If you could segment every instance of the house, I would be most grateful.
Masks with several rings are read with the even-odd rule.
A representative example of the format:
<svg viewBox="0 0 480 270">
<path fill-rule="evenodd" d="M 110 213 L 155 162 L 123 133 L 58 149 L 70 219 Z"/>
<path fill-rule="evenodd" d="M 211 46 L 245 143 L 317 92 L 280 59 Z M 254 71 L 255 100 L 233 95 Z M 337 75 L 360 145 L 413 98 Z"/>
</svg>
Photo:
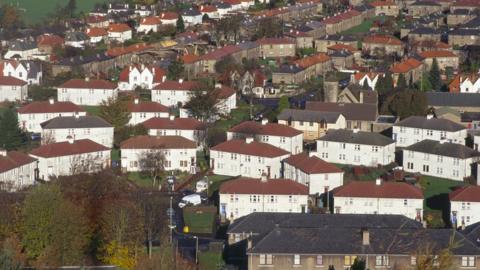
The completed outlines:
<svg viewBox="0 0 480 270">
<path fill-rule="evenodd" d="M 35 172 L 37 168 L 37 160 L 31 157 L 27 154 L 15 151 L 0 150 L 0 190 L 9 191 L 15 191 L 24 187 L 32 185 L 35 183 Z"/>
<path fill-rule="evenodd" d="M 386 35 L 373 34 L 368 36 L 363 39 L 362 46 L 362 52 L 378 57 L 383 57 L 386 55 L 395 55 L 400 57 L 404 55 L 404 51 L 403 44 L 398 38 L 392 36 Z"/>
<path fill-rule="evenodd" d="M 343 89 L 338 95 L 338 102 L 341 103 L 347 103 L 370 104 L 378 104 L 378 93 L 375 91 L 370 90 L 366 90 L 361 87 L 358 85 L 352 84 Z M 367 79 L 364 80 L 367 81 Z"/>
<path fill-rule="evenodd" d="M 184 137 L 189 140 L 194 141 L 200 146 L 203 142 L 205 134 L 205 125 L 201 122 L 193 118 L 177 118 L 171 114 L 168 118 L 159 118 L 157 117 L 151 118 L 143 122 L 142 125 L 147 129 L 150 136 L 171 136 L 176 135 Z"/>
<path fill-rule="evenodd" d="M 91 15 L 86 18 L 86 22 L 88 27 L 97 28 L 107 28 L 109 24 L 109 20 L 107 16 L 105 15 Z"/>
<path fill-rule="evenodd" d="M 325 112 L 332 112 L 341 113 L 345 117 L 346 123 L 346 128 L 351 130 L 354 129 L 358 129 L 362 131 L 372 131 L 372 125 L 376 120 L 378 116 L 376 104 L 358 103 L 341 103 L 325 102 L 307 101 L 305 107 L 306 110 L 311 110 Z"/>
<path fill-rule="evenodd" d="M 223 17 L 228 16 L 229 13 L 233 11 L 232 5 L 228 3 L 224 2 L 217 2 L 215 5 L 216 8 L 220 18 L 225 18 Z"/>
<path fill-rule="evenodd" d="M 28 85 L 37 85 L 41 83 L 43 75 L 42 67 L 40 63 L 36 61 L 23 61 L 9 60 L 11 61 L 6 61 L 2 63 L 3 67 L 0 66 L 0 72 L 3 68 L 3 76 L 12 77 L 19 79 L 28 83 Z"/>
<path fill-rule="evenodd" d="M 423 191 L 419 188 L 409 183 L 395 182 L 385 182 L 378 178 L 376 181 L 353 181 L 334 190 L 334 205 L 335 213 L 340 214 L 386 214 L 403 215 L 411 219 L 419 221 L 423 220 Z"/>
<path fill-rule="evenodd" d="M 136 172 L 146 170 L 144 167 L 145 159 L 149 157 L 149 153 L 160 151 L 163 155 L 164 159 L 163 164 L 165 171 L 175 171 L 175 170 L 192 173 L 195 173 L 196 161 L 196 151 L 197 147 L 195 142 L 187 139 L 181 136 L 136 136 L 128 139 L 120 144 L 121 154 L 121 160 L 122 170 L 128 172 Z"/>
<path fill-rule="evenodd" d="M 47 144 L 68 141 L 70 137 L 75 140 L 90 139 L 94 142 L 109 148 L 113 147 L 114 127 L 109 123 L 103 119 L 97 116 L 80 116 L 79 114 L 75 114 L 75 116 L 64 116 L 51 119 L 41 123 L 42 131 L 41 135 L 42 139 L 42 144 Z"/>
<path fill-rule="evenodd" d="M 329 52 L 330 59 L 331 57 L 333 67 L 337 70 L 347 70 L 353 67 L 354 63 L 354 54 L 346 50 L 340 50 L 338 51 L 334 51 L 330 53 Z"/>
<path fill-rule="evenodd" d="M 176 25 L 178 18 L 179 15 L 177 13 L 173 12 L 164 12 L 160 13 L 159 17 L 162 24 L 163 25 L 171 25 L 176 26 Z"/>
<path fill-rule="evenodd" d="M 407 147 L 403 151 L 403 166 L 405 171 L 414 173 L 418 173 L 435 177 L 446 178 L 462 182 L 466 178 L 472 176 L 472 171 L 476 170 L 472 164 L 474 164 L 480 160 L 480 153 L 464 145 L 455 143 L 425 139 L 425 140 L 418 142 Z"/>
<path fill-rule="evenodd" d="M 0 102 L 11 101 L 9 102 L 26 101 L 28 97 L 28 84 L 27 82 L 14 77 L 0 76 Z"/>
<path fill-rule="evenodd" d="M 132 39 L 132 30 L 127 24 L 121 23 L 117 23 L 113 24 L 110 24 L 107 31 L 109 40 L 113 40 L 122 43 L 128 40 Z"/>
<path fill-rule="evenodd" d="M 326 134 L 317 140 L 317 153 L 318 157 L 328 162 L 359 166 L 376 167 L 379 165 L 385 166 L 395 161 L 395 142 L 391 139 L 378 133 L 358 131 L 359 130 L 344 130 L 340 129 L 336 130 L 328 130 Z"/>
<path fill-rule="evenodd" d="M 330 35 L 330 34 L 319 38 L 314 41 L 315 43 L 315 47 L 317 52 L 321 52 L 325 53 L 328 51 L 328 47 L 339 44 L 347 45 L 352 47 L 355 48 L 357 47 L 358 40 L 355 38 L 351 36 L 339 35 Z"/>
<path fill-rule="evenodd" d="M 428 51 L 420 52 L 419 54 L 424 60 L 426 70 L 430 70 L 433 62 L 433 59 L 436 59 L 438 66 L 440 70 L 445 71 L 448 67 L 456 71 L 459 67 L 459 57 L 454 53 L 450 51 L 446 51 L 441 50 L 437 51 Z"/>
<path fill-rule="evenodd" d="M 426 92 L 427 100 L 427 104 L 428 106 L 436 109 L 442 107 L 449 107 L 457 110 L 461 112 L 480 112 L 480 107 L 477 105 L 480 104 L 480 94 L 474 93 L 460 93 L 438 92 Z"/>
<path fill-rule="evenodd" d="M 118 94 L 118 89 L 116 85 L 109 81 L 105 80 L 95 79 L 90 79 L 88 76 L 84 79 L 72 79 L 68 81 L 57 87 L 57 96 L 59 101 L 70 101 L 78 105 L 82 105 L 97 106 L 111 99 L 115 99 Z"/>
<path fill-rule="evenodd" d="M 18 39 L 11 42 L 6 53 L 3 57 L 5 59 L 16 59 L 29 60 L 35 58 L 35 56 L 39 54 L 39 49 L 35 41 L 34 41 L 30 39 Z"/>
<path fill-rule="evenodd" d="M 408 7 L 408 15 L 409 15 L 415 18 L 419 18 L 422 17 L 427 16 L 434 13 L 441 13 L 442 11 L 442 6 L 439 4 L 433 1 L 425 1 L 421 0 L 413 3 Z"/>
<path fill-rule="evenodd" d="M 295 39 L 296 43 L 296 48 L 302 49 L 303 48 L 312 48 L 314 43 L 313 40 L 313 36 L 305 32 L 300 31 L 298 30 L 290 29 L 290 31 L 286 33 L 285 34 L 286 37 Z"/>
<path fill-rule="evenodd" d="M 397 147 L 406 147 L 426 139 L 439 141 L 444 140 L 453 143 L 465 145 L 465 140 L 467 136 L 467 131 L 466 127 L 447 119 L 439 119 L 432 116 L 434 115 L 428 115 L 427 117 L 415 116 L 411 116 L 393 125 L 392 137 L 396 144 Z"/>
<path fill-rule="evenodd" d="M 52 54 L 56 48 L 63 48 L 65 44 L 65 40 L 61 37 L 57 35 L 53 34 L 42 34 L 44 35 L 39 35 L 36 39 L 37 45 L 40 53 Z"/>
<path fill-rule="evenodd" d="M 280 148 L 261 142 L 256 142 L 251 137 L 244 140 L 234 139 L 218 144 L 210 149 L 210 166 L 215 174 L 234 176 L 243 175 L 241 176 L 259 178 L 262 174 L 266 174 L 268 178 L 279 178 L 281 175 L 281 161 L 290 156 L 290 153 Z"/>
<path fill-rule="evenodd" d="M 256 141 L 269 144 L 287 151 L 293 154 L 297 154 L 303 152 L 303 132 L 297 130 L 291 127 L 285 125 L 274 123 L 268 123 L 268 119 L 265 119 L 260 122 L 248 121 L 243 122 L 231 128 L 227 132 L 227 140 L 236 139 L 244 139 L 251 136 Z"/>
<path fill-rule="evenodd" d="M 42 131 L 41 127 L 41 123 L 56 117 L 69 116 L 74 116 L 78 113 L 81 117 L 86 115 L 86 111 L 82 108 L 78 106 L 71 102 L 56 102 L 52 97 L 47 101 L 39 101 L 33 102 L 23 106 L 17 110 L 18 116 L 19 125 L 21 129 L 28 132 L 39 133 Z"/>
<path fill-rule="evenodd" d="M 385 74 L 381 73 L 370 72 L 366 73 L 362 72 L 357 72 L 351 76 L 351 81 L 361 86 L 364 86 L 366 81 L 369 88 L 373 90 L 375 90 L 375 88 L 379 78 L 385 76 Z"/>
<path fill-rule="evenodd" d="M 272 73 L 272 84 L 299 84 L 313 78 L 326 73 L 328 71 L 332 70 L 332 58 L 324 53 L 319 53 L 313 55 L 302 58 L 295 61 L 290 65 L 286 64 L 281 66 L 278 70 Z"/>
<path fill-rule="evenodd" d="M 231 222 L 246 215 L 256 212 L 275 212 L 306 213 L 308 205 L 308 187 L 289 179 L 268 179 L 264 174 L 261 179 L 253 178 L 241 177 L 227 181 L 221 184 L 219 191 L 219 213 L 221 217 Z"/>
<path fill-rule="evenodd" d="M 256 41 L 256 43 L 260 45 L 260 57 L 266 58 L 270 57 L 277 58 L 290 57 L 294 57 L 296 49 L 295 47 L 296 43 L 294 39 L 286 38 L 263 38 Z"/>
<path fill-rule="evenodd" d="M 185 81 L 181 79 L 177 81 L 167 80 L 163 81 L 153 87 L 151 95 L 152 97 L 152 101 L 160 103 L 168 107 L 176 106 L 180 107 L 188 102 L 190 98 L 190 92 L 194 90 L 198 87 L 198 83 L 194 81 Z"/>
<path fill-rule="evenodd" d="M 344 172 L 336 166 L 325 161 L 315 156 L 313 152 L 309 153 L 302 153 L 291 156 L 284 161 L 283 177 L 291 179 L 308 187 L 309 195 L 318 195 L 326 193 L 338 187 L 343 185 Z"/>
<path fill-rule="evenodd" d="M 146 17 L 154 15 L 156 12 L 156 7 L 155 5 L 141 4 L 135 4 L 134 13 L 138 15 L 140 17 Z"/>
<path fill-rule="evenodd" d="M 424 66 L 422 62 L 414 58 L 408 58 L 400 62 L 393 64 L 390 70 L 392 73 L 395 86 L 396 85 L 401 74 L 403 75 L 407 82 L 411 82 L 414 83 L 420 80 L 423 72 Z"/>
<path fill-rule="evenodd" d="M 76 140 L 70 137 L 68 141 L 60 142 L 44 145 L 34 149 L 30 152 L 30 156 L 38 160 L 39 179 L 48 180 L 53 177 L 74 175 L 84 173 L 91 173 L 99 171 L 110 166 L 110 148 L 103 146 L 88 139 Z"/>
<path fill-rule="evenodd" d="M 224 0 L 222 1 L 231 5 L 231 11 L 237 11 L 242 10 L 243 7 L 242 4 L 241 0 Z"/>
<path fill-rule="evenodd" d="M 341 129 L 346 127 L 346 120 L 342 113 L 334 112 L 325 112 L 308 110 L 290 109 L 284 109 L 277 117 L 279 124 L 291 127 L 303 133 L 303 139 L 311 141 L 317 139 L 323 135 L 328 129 Z"/>
<path fill-rule="evenodd" d="M 228 45 L 213 50 L 205 53 L 204 55 L 200 56 L 200 72 L 209 73 L 216 73 L 215 68 L 215 64 L 220 61 L 226 57 L 231 57 L 239 63 L 245 59 L 257 59 L 260 55 L 260 45 L 256 42 L 251 42 L 247 41 L 236 45 Z"/>
<path fill-rule="evenodd" d="M 322 21 L 326 26 L 326 34 L 329 35 L 336 34 L 361 24 L 364 19 L 363 13 L 354 9 L 350 9 L 341 13 L 337 13 L 333 16 L 329 17 L 328 16 Z"/>
<path fill-rule="evenodd" d="M 185 75 L 187 80 L 190 80 L 196 77 L 200 72 L 201 67 L 200 66 L 200 57 L 196 55 L 192 54 L 185 54 L 180 57 L 183 62 L 185 70 L 184 69 Z"/>
<path fill-rule="evenodd" d="M 457 46 L 462 47 L 460 46 L 475 45 L 480 45 L 480 29 L 457 28 L 454 29 L 448 33 L 448 44 L 451 46 Z"/>
<path fill-rule="evenodd" d="M 119 90 L 123 91 L 134 90 L 138 87 L 146 89 L 152 89 L 156 85 L 165 81 L 167 72 L 163 69 L 157 66 L 140 64 L 142 65 L 135 64 L 125 66 L 119 75 Z"/>
<path fill-rule="evenodd" d="M 77 31 L 72 31 L 70 32 L 66 32 L 65 35 L 65 45 L 68 46 L 76 48 L 84 48 L 88 43 L 89 39 L 90 39 L 88 35 L 83 32 Z"/>
<path fill-rule="evenodd" d="M 455 228 L 469 226 L 476 223 L 480 222 L 480 186 L 468 186 L 460 187 L 453 191 L 449 193 L 450 207 L 450 215 L 452 224 Z"/>
<path fill-rule="evenodd" d="M 430 42 L 432 43 L 441 41 L 441 31 L 437 29 L 430 27 L 418 27 L 416 28 L 411 30 L 408 34 L 408 42 L 411 44 L 415 45 L 416 43 L 425 42 Z"/>
<path fill-rule="evenodd" d="M 128 124 L 134 126 L 143 123 L 143 122 L 152 118 L 169 118 L 169 108 L 161 104 L 154 102 L 145 101 L 141 101 L 136 97 L 134 100 L 127 105 L 128 110 L 130 113 L 130 119 Z"/>
<path fill-rule="evenodd" d="M 447 15 L 447 25 L 451 26 L 455 26 L 463 24 L 475 18 L 476 16 L 475 12 L 467 9 L 457 9 Z"/>
<path fill-rule="evenodd" d="M 375 15 L 378 16 L 380 15 L 391 16 L 395 17 L 398 16 L 400 9 L 396 2 L 395 1 L 389 0 L 383 1 L 385 0 L 379 0 L 371 2 L 368 4 L 375 7 Z"/>
<path fill-rule="evenodd" d="M 215 5 L 201 5 L 199 8 L 200 13 L 201 11 L 202 17 L 206 15 L 207 16 L 211 19 L 219 19 L 220 17 L 219 13 Z"/>
<path fill-rule="evenodd" d="M 197 25 L 202 23 L 202 14 L 198 9 L 190 7 L 190 8 L 183 11 L 181 15 L 186 26 L 190 26 Z"/>
<path fill-rule="evenodd" d="M 108 36 L 108 32 L 103 28 L 95 27 L 91 27 L 86 29 L 86 34 L 89 38 L 89 41 L 91 44 L 95 44 L 106 40 Z"/>
<path fill-rule="evenodd" d="M 219 114 L 224 115 L 229 115 L 232 110 L 237 108 L 237 99 L 236 92 L 233 88 L 217 83 L 214 88 L 213 90 L 218 101 L 216 106 Z"/>
<path fill-rule="evenodd" d="M 159 17 L 155 16 L 151 16 L 149 17 L 141 18 L 140 23 L 137 29 L 137 32 L 142 32 L 146 34 L 152 32 L 158 32 L 158 29 L 159 31 L 161 25 L 161 21 Z"/>
</svg>

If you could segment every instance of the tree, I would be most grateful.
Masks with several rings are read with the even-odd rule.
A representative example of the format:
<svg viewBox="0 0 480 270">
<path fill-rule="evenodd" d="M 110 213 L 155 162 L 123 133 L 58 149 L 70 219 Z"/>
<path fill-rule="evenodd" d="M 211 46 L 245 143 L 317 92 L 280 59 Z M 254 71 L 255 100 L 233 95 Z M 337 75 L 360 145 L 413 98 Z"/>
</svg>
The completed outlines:
<svg viewBox="0 0 480 270">
<path fill-rule="evenodd" d="M 381 109 L 382 113 L 395 115 L 403 119 L 409 116 L 416 115 L 423 116 L 428 108 L 427 103 L 425 92 L 421 92 L 412 90 L 405 90 L 403 91 L 396 91 L 392 94 L 386 98 L 385 102 L 382 104 Z"/>
<path fill-rule="evenodd" d="M 260 19 L 257 23 L 255 35 L 253 36 L 257 39 L 265 37 L 278 37 L 282 35 L 283 31 L 283 22 L 280 20 L 274 17 L 268 17 Z"/>
<path fill-rule="evenodd" d="M 393 89 L 393 80 L 392 75 L 390 71 L 386 71 L 388 72 L 383 76 L 384 77 L 380 76 L 376 85 L 376 89 L 378 93 L 380 102 L 380 104 L 382 104 L 386 97 Z"/>
<path fill-rule="evenodd" d="M 422 91 L 427 92 L 425 91 L 430 91 L 432 88 L 431 81 L 428 74 L 429 73 L 423 72 L 420 80 L 417 85 L 417 88 Z"/>
<path fill-rule="evenodd" d="M 139 158 L 139 166 L 142 173 L 148 174 L 152 179 L 152 186 L 155 187 L 156 182 L 165 171 L 165 156 L 161 148 L 157 148 L 159 149 L 154 148 L 143 152 Z"/>
<path fill-rule="evenodd" d="M 187 108 L 194 118 L 198 119 L 203 122 L 207 122 L 215 119 L 221 114 L 218 107 L 219 97 L 219 91 L 212 89 L 208 87 L 204 84 L 200 84 L 198 87 L 189 93 L 189 100 L 184 107 Z"/>
<path fill-rule="evenodd" d="M 214 68 L 215 66 L 215 71 L 220 74 L 225 74 L 229 73 L 229 72 L 240 68 L 240 67 L 236 61 L 232 56 L 228 55 L 229 56 L 224 57 L 219 61 L 216 62 Z"/>
<path fill-rule="evenodd" d="M 176 27 L 178 32 L 184 32 L 185 30 L 185 26 L 184 21 L 181 15 L 179 15 L 179 16 L 176 23 Z"/>
<path fill-rule="evenodd" d="M 66 14 L 69 14 L 70 18 L 73 18 L 75 16 L 76 6 L 77 8 L 76 1 L 77 0 L 69 0 L 69 1 L 66 6 L 65 9 Z"/>
<path fill-rule="evenodd" d="M 121 142 L 131 137 L 136 136 L 144 135 L 148 135 L 148 130 L 141 124 L 139 124 L 134 126 L 128 125 L 122 127 L 114 130 L 114 144 L 118 146 Z"/>
<path fill-rule="evenodd" d="M 439 67 L 436 58 L 434 58 L 432 62 L 432 65 L 430 70 L 429 77 L 428 76 L 432 89 L 435 90 L 439 90 L 442 84 Z"/>
<path fill-rule="evenodd" d="M 184 77 L 185 68 L 184 65 L 183 61 L 180 59 L 175 59 L 173 62 L 172 61 L 168 67 L 167 79 L 168 78 L 170 80 L 177 80 L 183 77 Z"/>
<path fill-rule="evenodd" d="M 28 97 L 35 101 L 46 101 L 50 98 L 56 96 L 56 92 L 57 90 L 55 88 L 38 86 L 39 85 L 30 85 L 28 91 Z"/>
<path fill-rule="evenodd" d="M 0 148 L 8 150 L 12 150 L 16 149 L 21 146 L 23 141 L 25 137 L 21 130 L 19 126 L 17 115 L 13 110 L 13 108 L 10 108 L 4 112 L 3 117 L 0 118 L 0 124 L 1 128 L 0 137 Z"/>
<path fill-rule="evenodd" d="M 205 13 L 202 17 L 202 22 L 205 22 L 209 20 L 210 19 L 207 13 Z"/>
<path fill-rule="evenodd" d="M 128 110 L 127 101 L 122 100 L 118 98 L 116 99 L 110 98 L 106 101 L 103 101 L 100 106 L 100 111 L 99 116 L 101 117 L 114 126 L 115 129 L 121 128 L 128 124 L 130 117 L 130 113 Z"/>
<path fill-rule="evenodd" d="M 3 4 L 0 9 L 0 26 L 4 28 L 9 29 L 17 27 L 19 27 L 21 23 L 19 10 L 13 5 L 7 4 Z"/>
<path fill-rule="evenodd" d="M 278 106 L 276 110 L 277 114 L 281 113 L 284 109 L 286 109 L 290 108 L 290 104 L 289 101 L 288 96 L 282 96 L 279 101 Z"/>
<path fill-rule="evenodd" d="M 368 81 L 369 80 L 365 79 L 364 80 L 362 88 L 365 90 L 369 90 L 370 88 L 369 83 L 368 85 Z"/>
<path fill-rule="evenodd" d="M 398 78 L 397 82 L 397 86 L 396 88 L 400 90 L 408 89 L 407 88 L 407 83 L 405 77 L 403 73 L 401 73 Z"/>
<path fill-rule="evenodd" d="M 357 257 L 358 258 L 355 258 L 354 262 L 351 267 L 350 270 L 365 270 L 366 268 L 366 263 L 364 259 L 361 259 Z"/>
<path fill-rule="evenodd" d="M 3 243 L 3 245 L 0 250 L 0 269 L 15 270 L 19 270 L 24 269 L 26 259 L 22 252 L 22 248 L 20 243 L 16 236 L 17 235 L 13 235 L 7 239 Z"/>
</svg>

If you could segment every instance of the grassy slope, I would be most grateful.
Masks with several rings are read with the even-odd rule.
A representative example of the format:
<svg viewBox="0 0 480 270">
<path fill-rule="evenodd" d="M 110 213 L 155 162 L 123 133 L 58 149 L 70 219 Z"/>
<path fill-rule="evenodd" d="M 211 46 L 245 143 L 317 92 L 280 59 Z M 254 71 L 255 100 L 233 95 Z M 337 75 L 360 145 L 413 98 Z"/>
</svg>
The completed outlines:
<svg viewBox="0 0 480 270">
<path fill-rule="evenodd" d="M 191 233 L 212 233 L 214 228 L 213 226 L 215 218 L 216 213 L 214 212 L 209 212 L 197 213 L 184 210 L 183 213 L 184 217 L 185 225 L 189 227 L 190 234 Z"/>
</svg>

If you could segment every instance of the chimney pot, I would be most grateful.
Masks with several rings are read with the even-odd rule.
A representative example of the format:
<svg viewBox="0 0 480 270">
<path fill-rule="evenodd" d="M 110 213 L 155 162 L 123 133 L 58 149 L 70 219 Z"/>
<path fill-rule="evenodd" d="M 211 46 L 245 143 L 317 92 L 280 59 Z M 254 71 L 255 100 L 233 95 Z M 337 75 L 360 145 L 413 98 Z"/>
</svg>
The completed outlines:
<svg viewBox="0 0 480 270">
<path fill-rule="evenodd" d="M 254 137 L 247 137 L 246 140 L 247 145 L 248 144 L 252 143 L 254 139 L 252 138 Z"/>
<path fill-rule="evenodd" d="M 134 104 L 139 104 L 139 99 L 137 98 L 134 99 Z"/>
<path fill-rule="evenodd" d="M 178 81 L 181 85 L 183 83 L 183 79 L 179 79 Z"/>
<path fill-rule="evenodd" d="M 7 150 L 5 149 L 0 149 L 0 156 L 5 156 L 3 157 L 7 156 Z"/>
<path fill-rule="evenodd" d="M 169 118 L 170 122 L 171 121 L 175 120 L 175 116 L 174 115 L 170 115 Z"/>
<path fill-rule="evenodd" d="M 432 114 L 427 114 L 426 118 L 429 120 L 433 118 L 435 116 Z"/>
<path fill-rule="evenodd" d="M 262 119 L 261 123 L 262 125 L 266 125 L 268 123 L 268 119 L 267 118 L 263 118 L 265 119 Z"/>
<path fill-rule="evenodd" d="M 267 176 L 265 173 L 262 173 L 261 178 L 261 182 L 264 183 L 268 181 Z"/>
<path fill-rule="evenodd" d="M 55 100 L 54 102 L 54 98 L 49 98 L 49 104 L 54 104 Z"/>
<path fill-rule="evenodd" d="M 363 228 L 362 231 L 362 245 L 366 246 L 370 245 L 370 236 L 369 232 L 367 228 Z"/>
<path fill-rule="evenodd" d="M 68 135 L 67 138 L 67 140 L 69 144 L 73 144 L 74 142 L 74 138 L 70 135 Z"/>
</svg>

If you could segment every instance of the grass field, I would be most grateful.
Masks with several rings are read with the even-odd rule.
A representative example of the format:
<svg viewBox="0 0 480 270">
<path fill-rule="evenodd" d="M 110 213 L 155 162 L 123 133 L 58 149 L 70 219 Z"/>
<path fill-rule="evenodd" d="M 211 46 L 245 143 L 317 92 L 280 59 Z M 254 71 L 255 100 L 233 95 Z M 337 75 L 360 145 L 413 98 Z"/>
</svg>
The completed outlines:
<svg viewBox="0 0 480 270">
<path fill-rule="evenodd" d="M 201 252 L 199 255 L 199 269 L 202 270 L 220 269 L 219 267 L 223 265 L 224 265 L 223 259 L 221 253 L 211 252 Z"/>
<path fill-rule="evenodd" d="M 183 214 L 185 225 L 189 227 L 189 232 L 192 233 L 206 234 L 210 234 L 214 232 L 215 226 L 216 209 L 214 206 L 210 209 L 205 209 L 198 212 L 195 207 L 188 207 L 184 209 Z"/>
<path fill-rule="evenodd" d="M 357 26 L 351 28 L 345 31 L 341 32 L 342 36 L 343 35 L 360 34 L 369 32 L 369 31 L 372 26 L 374 21 L 378 19 L 382 18 L 382 16 L 377 16 L 370 19 L 365 20 L 364 22 Z"/>
<path fill-rule="evenodd" d="M 8 3 L 12 4 L 16 6 L 23 11 L 23 18 L 27 24 L 33 24 L 41 22 L 45 18 L 54 11 L 57 5 L 64 6 L 68 3 L 68 0 L 2 0 L 1 3 Z M 107 2 L 104 0 L 76 0 L 77 12 L 88 12 L 92 10 L 96 3 L 102 3 Z"/>
</svg>

